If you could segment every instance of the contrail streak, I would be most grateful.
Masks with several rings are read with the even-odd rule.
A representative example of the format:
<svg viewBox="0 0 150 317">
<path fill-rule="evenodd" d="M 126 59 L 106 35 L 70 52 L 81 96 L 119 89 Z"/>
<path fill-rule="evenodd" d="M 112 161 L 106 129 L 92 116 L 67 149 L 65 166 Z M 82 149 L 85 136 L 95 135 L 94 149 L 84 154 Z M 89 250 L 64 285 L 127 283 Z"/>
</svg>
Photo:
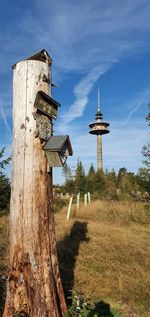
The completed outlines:
<svg viewBox="0 0 150 317">
<path fill-rule="evenodd" d="M 12 133 L 8 122 L 3 108 L 1 104 L 0 107 L 0 109 L 1 115 L 4 121 L 6 128 L 10 135 L 12 135 Z"/>
<path fill-rule="evenodd" d="M 124 122 L 126 124 L 129 120 L 133 114 L 134 113 L 141 107 L 145 98 L 145 95 L 139 102 L 137 106 L 130 112 L 128 116 Z"/>
<path fill-rule="evenodd" d="M 87 104 L 88 104 L 88 97 L 95 83 L 99 78 L 102 75 L 111 67 L 111 63 L 107 63 L 104 65 L 98 65 L 93 68 L 89 73 L 82 78 L 74 88 L 75 100 L 64 115 L 61 116 L 62 122 L 63 120 L 63 125 L 67 125 L 68 124 L 77 118 L 81 117 L 82 116 Z"/>
</svg>

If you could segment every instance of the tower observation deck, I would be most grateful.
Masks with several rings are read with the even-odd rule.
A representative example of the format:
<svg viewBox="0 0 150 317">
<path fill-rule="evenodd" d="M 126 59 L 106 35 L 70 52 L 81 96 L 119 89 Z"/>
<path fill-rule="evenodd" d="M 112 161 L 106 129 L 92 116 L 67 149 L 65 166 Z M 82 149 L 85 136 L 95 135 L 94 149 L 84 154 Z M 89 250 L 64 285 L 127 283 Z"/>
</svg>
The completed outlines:
<svg viewBox="0 0 150 317">
<path fill-rule="evenodd" d="M 91 134 L 97 135 L 97 170 L 103 169 L 102 151 L 102 135 L 111 132 L 108 130 L 109 124 L 109 123 L 103 121 L 103 116 L 100 110 L 100 100 L 99 89 L 98 91 L 98 110 L 96 114 L 95 115 L 95 122 L 90 123 L 89 126 L 90 131 L 88 132 Z"/>
</svg>

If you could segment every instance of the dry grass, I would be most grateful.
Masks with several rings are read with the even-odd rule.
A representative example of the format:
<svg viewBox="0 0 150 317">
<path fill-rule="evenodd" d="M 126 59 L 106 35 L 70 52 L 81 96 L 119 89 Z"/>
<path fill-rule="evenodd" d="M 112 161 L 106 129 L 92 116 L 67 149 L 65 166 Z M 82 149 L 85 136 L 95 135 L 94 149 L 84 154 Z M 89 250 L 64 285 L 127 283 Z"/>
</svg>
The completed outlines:
<svg viewBox="0 0 150 317">
<path fill-rule="evenodd" d="M 88 296 L 98 301 L 103 300 L 110 303 L 113 306 L 125 307 L 126 313 L 122 315 L 127 317 L 127 311 L 133 305 L 140 314 L 135 316 L 146 317 L 150 316 L 150 312 L 148 306 L 149 302 L 148 292 L 150 288 L 149 259 L 149 230 L 150 226 L 148 205 L 142 203 L 122 202 L 115 202 L 95 201 L 85 208 L 83 205 L 81 209 L 68 223 L 66 220 L 66 208 L 61 212 L 56 215 L 56 226 L 59 256 L 62 276 L 65 290 L 69 287 L 79 290 Z"/>
<path fill-rule="evenodd" d="M 149 263 L 149 211 L 148 205 L 141 203 L 95 201 L 85 208 L 83 205 L 80 211 L 75 216 L 75 206 L 69 222 L 66 221 L 66 208 L 55 215 L 59 257 L 63 283 L 65 290 L 72 289 L 77 289 L 98 302 L 102 300 L 110 304 L 112 308 L 117 308 L 119 312 L 122 310 L 121 316 L 126 317 L 150 317 L 148 292 L 150 284 Z M 8 215 L 4 214 L 0 216 L 0 312 L 3 303 L 3 299 L 5 283 L 4 279 L 8 262 Z M 128 313 L 130 309 L 131 313 Z"/>
<path fill-rule="evenodd" d="M 5 299 L 6 283 L 7 271 L 7 267 L 9 260 L 9 240 L 8 235 L 9 237 L 8 220 L 8 214 L 6 213 L 1 213 L 0 216 L 0 317 L 2 312 Z"/>
<path fill-rule="evenodd" d="M 0 213 L 0 265 L 3 266 L 7 265 L 9 260 L 9 224 L 8 213 Z"/>
</svg>

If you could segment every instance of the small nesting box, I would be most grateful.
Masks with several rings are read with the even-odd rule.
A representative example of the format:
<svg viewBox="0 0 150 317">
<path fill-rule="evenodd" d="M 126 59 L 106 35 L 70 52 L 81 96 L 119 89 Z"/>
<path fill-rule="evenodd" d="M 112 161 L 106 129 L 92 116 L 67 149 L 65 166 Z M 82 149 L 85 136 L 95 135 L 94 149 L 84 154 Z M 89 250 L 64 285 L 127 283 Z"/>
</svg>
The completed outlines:
<svg viewBox="0 0 150 317">
<path fill-rule="evenodd" d="M 64 136 L 51 136 L 47 142 L 44 146 L 43 149 L 47 158 L 48 162 L 50 167 L 60 167 L 64 165 L 69 155 L 72 156 L 73 154 L 72 148 L 68 134 Z"/>
</svg>

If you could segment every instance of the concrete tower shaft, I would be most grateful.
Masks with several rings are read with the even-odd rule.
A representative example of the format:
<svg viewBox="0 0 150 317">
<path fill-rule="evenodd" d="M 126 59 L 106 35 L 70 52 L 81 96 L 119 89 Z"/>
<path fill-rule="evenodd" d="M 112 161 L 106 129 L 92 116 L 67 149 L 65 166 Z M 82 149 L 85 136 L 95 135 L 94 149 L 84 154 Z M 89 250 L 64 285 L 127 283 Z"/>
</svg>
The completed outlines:
<svg viewBox="0 0 150 317">
<path fill-rule="evenodd" d="M 102 137 L 101 135 L 97 135 L 97 170 L 103 169 L 103 165 L 102 152 Z"/>
<path fill-rule="evenodd" d="M 103 169 L 102 149 L 102 135 L 105 134 L 109 133 L 108 126 L 109 128 L 109 123 L 105 122 L 103 122 L 103 116 L 100 109 L 100 98 L 99 89 L 98 92 L 98 108 L 97 112 L 95 116 L 95 122 L 89 124 L 90 131 L 89 132 L 90 134 L 94 134 L 97 135 L 97 168 L 98 170 Z"/>
</svg>

